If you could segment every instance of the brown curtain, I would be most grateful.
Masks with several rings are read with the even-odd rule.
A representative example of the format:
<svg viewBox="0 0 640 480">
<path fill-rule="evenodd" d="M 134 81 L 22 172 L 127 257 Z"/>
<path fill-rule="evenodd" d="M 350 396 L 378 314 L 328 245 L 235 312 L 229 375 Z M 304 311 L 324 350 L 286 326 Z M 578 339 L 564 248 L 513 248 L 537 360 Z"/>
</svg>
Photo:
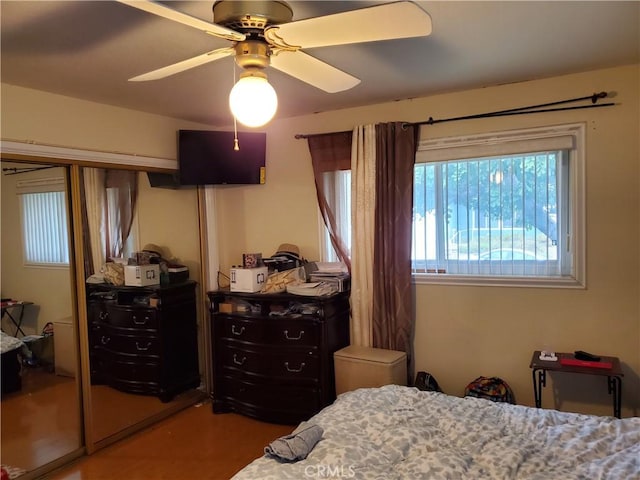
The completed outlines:
<svg viewBox="0 0 640 480">
<path fill-rule="evenodd" d="M 351 272 L 351 262 L 349 256 L 349 250 L 344 241 L 338 233 L 336 218 L 336 207 L 331 197 L 325 193 L 334 187 L 331 181 L 332 172 L 351 169 L 352 132 L 339 132 L 325 134 L 312 135 L 307 138 L 312 159 L 318 204 L 325 224 L 328 230 L 332 245 L 338 257 L 347 267 Z"/>
<path fill-rule="evenodd" d="M 418 127 L 397 122 L 376 125 L 376 229 L 373 272 L 380 272 L 374 276 L 373 295 L 373 347 L 403 351 L 407 353 L 410 366 L 413 358 L 412 350 L 414 327 L 414 295 L 411 279 L 411 246 L 413 195 L 413 177 Z M 410 379 L 412 373 L 409 368 Z"/>
<path fill-rule="evenodd" d="M 125 243 L 130 233 L 136 206 L 138 189 L 137 184 L 137 172 L 129 170 L 107 170 L 105 178 L 105 189 L 115 189 L 116 193 L 116 198 L 115 205 L 111 205 L 107 201 L 107 209 L 116 209 L 106 217 L 110 216 L 116 220 L 113 230 L 108 232 L 106 246 L 107 253 L 106 258 L 115 257 L 121 257 Z"/>
<path fill-rule="evenodd" d="M 80 169 L 80 187 L 81 209 L 82 232 L 84 256 L 84 270 L 85 278 L 88 278 L 95 273 L 96 273 L 92 255 L 92 251 L 90 239 L 90 234 L 87 211 L 87 203 L 84 179 L 84 169 Z"/>
</svg>

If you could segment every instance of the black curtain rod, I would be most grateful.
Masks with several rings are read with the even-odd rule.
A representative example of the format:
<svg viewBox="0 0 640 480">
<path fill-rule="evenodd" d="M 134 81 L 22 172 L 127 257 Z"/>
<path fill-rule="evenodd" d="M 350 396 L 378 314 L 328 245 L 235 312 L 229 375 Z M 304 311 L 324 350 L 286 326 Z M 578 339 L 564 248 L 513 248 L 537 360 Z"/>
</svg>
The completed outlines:
<svg viewBox="0 0 640 480">
<path fill-rule="evenodd" d="M 468 116 L 435 120 L 430 117 L 428 121 L 413 123 L 406 123 L 403 125 L 431 125 L 437 123 L 442 123 L 452 121 L 483 118 L 488 118 L 502 116 L 518 115 L 538 113 L 562 111 L 571 110 L 603 107 L 616 105 L 613 103 L 604 103 L 606 104 L 601 104 L 581 106 L 566 107 L 549 109 L 544 109 L 524 111 L 495 112 Z"/>
<path fill-rule="evenodd" d="M 408 122 L 403 124 L 407 126 L 412 125 L 430 125 L 452 121 L 514 115 L 561 111 L 589 108 L 612 106 L 616 103 L 612 103 L 596 104 L 599 99 L 610 97 L 610 94 L 606 92 L 593 93 L 593 95 L 564 100 L 504 110 L 459 117 L 440 119 L 434 119 L 430 116 L 428 120 L 421 122 L 410 123 Z M 555 108 L 547 109 L 543 107 L 572 103 L 589 100 L 593 103 L 589 105 Z M 314 135 L 308 134 L 296 134 L 294 138 L 299 139 L 307 138 Z M 349 133 L 347 132 L 334 132 L 337 133 Z"/>
<path fill-rule="evenodd" d="M 39 170 L 54 168 L 57 168 L 54 166 L 44 166 L 42 167 L 34 167 L 28 168 L 30 167 L 16 168 L 2 168 L 3 172 L 12 172 L 10 173 L 5 173 L 6 176 L 10 175 L 14 175 L 18 174 L 31 172 Z"/>
<path fill-rule="evenodd" d="M 343 133 L 345 134 L 352 133 L 352 131 L 343 131 L 339 132 L 328 132 L 317 134 L 297 134 L 293 137 L 296 139 L 304 139 L 315 136 L 327 134 L 334 134 Z"/>
<path fill-rule="evenodd" d="M 408 123 L 405 125 L 431 125 L 437 123 L 470 119 L 487 118 L 498 116 L 516 115 L 537 113 L 561 111 L 609 106 L 615 105 L 615 103 L 595 104 L 599 99 L 608 97 L 610 95 L 606 92 L 601 92 L 588 96 L 541 104 L 522 107 L 467 116 L 449 118 L 434 120 L 431 116 L 427 121 L 412 123 Z M 543 107 L 572 103 L 589 100 L 593 103 L 590 105 L 544 109 Z"/>
</svg>

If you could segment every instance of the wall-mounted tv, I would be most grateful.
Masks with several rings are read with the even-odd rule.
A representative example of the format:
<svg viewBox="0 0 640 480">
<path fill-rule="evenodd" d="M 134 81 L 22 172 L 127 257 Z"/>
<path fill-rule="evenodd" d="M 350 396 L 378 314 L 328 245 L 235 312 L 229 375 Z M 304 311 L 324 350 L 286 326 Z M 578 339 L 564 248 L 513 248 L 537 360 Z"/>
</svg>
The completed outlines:
<svg viewBox="0 0 640 480">
<path fill-rule="evenodd" d="M 212 185 L 233 184 L 240 185 L 261 184 L 265 183 L 266 137 L 266 133 L 256 132 L 237 132 L 239 150 L 234 150 L 234 132 L 228 131 L 178 130 L 178 158 L 179 180 L 181 185 Z"/>
</svg>

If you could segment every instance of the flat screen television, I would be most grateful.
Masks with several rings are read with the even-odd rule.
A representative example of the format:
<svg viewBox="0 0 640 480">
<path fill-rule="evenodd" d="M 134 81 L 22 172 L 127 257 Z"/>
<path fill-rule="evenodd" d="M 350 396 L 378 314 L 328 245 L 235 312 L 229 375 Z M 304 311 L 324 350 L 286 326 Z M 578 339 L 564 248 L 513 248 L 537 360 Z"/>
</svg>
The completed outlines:
<svg viewBox="0 0 640 480">
<path fill-rule="evenodd" d="M 179 177 L 177 172 L 173 173 L 155 172 L 147 172 L 147 176 L 151 187 L 159 188 L 174 189 L 180 189 L 180 182 Z"/>
<path fill-rule="evenodd" d="M 266 137 L 266 133 L 258 132 L 237 132 L 239 150 L 234 150 L 234 132 L 228 131 L 178 130 L 178 168 L 180 185 L 216 185 L 231 184 L 242 185 L 265 184 Z"/>
</svg>

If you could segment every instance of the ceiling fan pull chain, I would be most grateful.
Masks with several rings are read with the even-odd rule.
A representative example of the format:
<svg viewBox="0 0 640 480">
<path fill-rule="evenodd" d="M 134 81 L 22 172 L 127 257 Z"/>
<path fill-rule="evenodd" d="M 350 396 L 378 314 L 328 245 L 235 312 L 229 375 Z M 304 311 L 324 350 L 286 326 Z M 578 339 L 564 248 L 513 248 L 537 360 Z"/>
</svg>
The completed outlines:
<svg viewBox="0 0 640 480">
<path fill-rule="evenodd" d="M 235 151 L 239 151 L 239 144 L 237 134 L 237 121 L 236 117 L 232 113 L 234 125 L 234 145 L 233 150 Z M 233 85 L 237 84 L 236 83 L 235 67 L 235 63 L 232 63 L 233 75 Z"/>
</svg>

